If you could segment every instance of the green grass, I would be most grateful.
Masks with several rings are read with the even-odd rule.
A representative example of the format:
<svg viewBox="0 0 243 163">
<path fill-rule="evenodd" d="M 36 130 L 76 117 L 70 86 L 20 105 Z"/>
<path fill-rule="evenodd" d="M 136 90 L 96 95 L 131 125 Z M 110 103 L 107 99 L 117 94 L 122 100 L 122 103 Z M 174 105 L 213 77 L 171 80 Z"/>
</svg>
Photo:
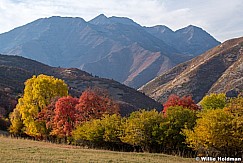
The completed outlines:
<svg viewBox="0 0 243 163">
<path fill-rule="evenodd" d="M 14 162 L 62 162 L 93 163 L 98 163 L 96 162 L 105 163 L 112 163 L 116 162 L 127 163 L 147 163 L 158 162 L 172 163 L 179 162 L 181 163 L 196 162 L 195 159 L 183 158 L 180 157 L 161 154 L 140 153 L 126 152 L 117 152 L 102 150 L 84 149 L 80 147 L 65 145 L 61 145 L 43 142 L 35 141 L 20 139 L 16 139 L 4 137 L 0 136 L 0 162 L 5 162 L 9 163 Z"/>
</svg>

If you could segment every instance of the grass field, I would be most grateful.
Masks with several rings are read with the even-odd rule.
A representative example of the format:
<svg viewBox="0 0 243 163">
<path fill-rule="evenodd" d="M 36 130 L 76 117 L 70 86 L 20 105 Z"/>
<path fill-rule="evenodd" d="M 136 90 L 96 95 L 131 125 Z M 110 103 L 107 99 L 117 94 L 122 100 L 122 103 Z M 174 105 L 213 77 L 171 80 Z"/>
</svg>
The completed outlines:
<svg viewBox="0 0 243 163">
<path fill-rule="evenodd" d="M 162 162 L 169 163 L 181 162 L 180 163 L 196 162 L 195 159 L 182 158 L 180 157 L 161 154 L 140 153 L 118 152 L 109 151 L 103 150 L 83 149 L 79 147 L 66 145 L 61 145 L 43 142 L 34 141 L 21 139 L 16 139 L 0 136 L 0 162 L 5 162 L 9 163 L 10 162 L 61 162 L 94 163 L 98 162 L 103 163 L 110 162 L 108 163 L 118 162 L 125 163 L 123 162 L 130 163 L 151 163 L 153 162 L 164 163 Z"/>
</svg>

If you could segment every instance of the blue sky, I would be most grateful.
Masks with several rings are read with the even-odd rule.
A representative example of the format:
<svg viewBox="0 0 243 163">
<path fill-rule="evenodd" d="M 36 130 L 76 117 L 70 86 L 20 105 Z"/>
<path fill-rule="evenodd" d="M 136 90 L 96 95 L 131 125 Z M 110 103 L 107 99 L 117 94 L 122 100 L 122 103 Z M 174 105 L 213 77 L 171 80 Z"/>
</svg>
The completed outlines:
<svg viewBox="0 0 243 163">
<path fill-rule="evenodd" d="M 231 38 L 243 36 L 243 0 L 164 0 L 103 0 L 105 1 L 99 0 L 0 0 L 0 33 L 6 32 L 14 28 L 25 24 L 40 18 L 55 16 L 59 15 L 59 16 L 82 17 L 87 21 L 102 13 L 109 17 L 110 16 L 128 17 L 143 26 L 165 25 L 174 30 L 184 27 L 191 24 L 201 27 L 221 42 Z"/>
</svg>

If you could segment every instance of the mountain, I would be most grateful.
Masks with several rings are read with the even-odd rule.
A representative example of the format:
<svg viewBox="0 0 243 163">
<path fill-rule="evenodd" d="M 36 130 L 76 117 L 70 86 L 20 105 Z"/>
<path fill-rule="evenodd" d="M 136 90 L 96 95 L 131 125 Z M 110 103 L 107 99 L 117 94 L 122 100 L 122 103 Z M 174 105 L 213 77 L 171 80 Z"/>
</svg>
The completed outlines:
<svg viewBox="0 0 243 163">
<path fill-rule="evenodd" d="M 149 28 L 141 26 L 129 18 L 119 17 L 106 17 L 103 13 L 88 22 L 81 18 L 60 17 L 56 16 L 48 18 L 42 18 L 2 34 L 0 34 L 0 53 L 10 55 L 16 55 L 26 57 L 53 66 L 70 67 L 74 67 L 102 77 L 113 79 L 132 87 L 137 88 L 151 80 L 162 73 L 180 63 L 191 59 L 193 56 L 205 51 L 219 43 L 203 30 L 194 26 L 190 33 L 184 29 L 174 32 L 163 26 L 153 27 Z M 174 43 L 176 39 L 177 43 Z"/>
<path fill-rule="evenodd" d="M 107 17 L 103 14 L 101 14 L 88 22 L 91 24 L 98 25 L 107 25 L 116 24 L 131 25 L 139 27 L 141 27 L 140 25 L 135 22 L 131 19 L 124 17 L 117 17 L 113 16 L 108 18 L 109 17 Z"/>
<path fill-rule="evenodd" d="M 169 45 L 176 48 L 180 53 L 185 54 L 196 56 L 201 54 L 214 47 L 221 43 L 219 42 L 209 34 L 201 28 L 191 25 L 190 25 L 186 27 L 178 30 L 174 32 L 172 30 L 165 26 L 159 26 L 149 27 L 145 30 L 154 36 L 162 40 Z"/>
<path fill-rule="evenodd" d="M 124 115 L 128 114 L 133 111 L 137 110 L 141 108 L 150 109 L 154 108 L 161 109 L 161 105 L 150 98 L 132 88 L 130 88 L 113 80 L 103 78 L 95 77 L 88 73 L 80 70 L 76 68 L 63 68 L 51 67 L 41 63 L 32 60 L 17 56 L 0 55 L 0 97 L 5 97 L 11 100 L 15 97 L 20 96 L 23 92 L 24 87 L 24 83 L 27 79 L 32 77 L 33 75 L 44 74 L 53 76 L 64 80 L 68 84 L 69 88 L 69 93 L 74 96 L 79 97 L 82 91 L 88 88 L 101 88 L 107 90 L 111 97 L 119 103 L 121 107 L 121 114 Z M 0 106 L 1 108 L 1 101 Z"/>
<path fill-rule="evenodd" d="M 163 41 L 169 45 L 174 45 L 173 41 L 176 40 L 175 36 L 175 32 L 171 30 L 171 29 L 166 26 L 162 25 L 156 25 L 158 26 L 148 27 L 144 27 L 146 31 L 159 39 Z"/>
<path fill-rule="evenodd" d="M 170 94 L 176 94 L 181 96 L 186 95 L 192 95 L 195 101 L 198 102 L 207 94 L 212 93 L 226 93 L 233 90 L 238 92 L 242 92 L 243 88 L 243 37 L 235 39 L 229 40 L 221 44 L 201 55 L 191 60 L 181 64 L 168 71 L 157 77 L 145 85 L 140 88 L 139 90 L 152 98 L 160 102 L 165 102 Z"/>
</svg>

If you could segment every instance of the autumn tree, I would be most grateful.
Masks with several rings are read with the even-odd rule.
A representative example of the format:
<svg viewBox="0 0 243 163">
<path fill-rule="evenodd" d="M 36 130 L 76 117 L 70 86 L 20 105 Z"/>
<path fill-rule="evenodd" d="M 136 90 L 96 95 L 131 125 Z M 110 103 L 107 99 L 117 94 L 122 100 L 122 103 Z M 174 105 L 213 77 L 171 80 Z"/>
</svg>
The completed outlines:
<svg viewBox="0 0 243 163">
<path fill-rule="evenodd" d="M 202 106 L 203 110 L 212 109 L 223 109 L 225 107 L 226 103 L 226 95 L 223 93 L 217 94 L 213 93 L 209 95 L 207 95 L 201 100 L 199 104 Z"/>
<path fill-rule="evenodd" d="M 121 142 L 120 138 L 122 130 L 123 119 L 120 115 L 116 114 L 112 114 L 114 115 L 105 115 L 101 120 L 102 125 L 104 128 L 103 140 L 106 142 L 120 143 Z"/>
<path fill-rule="evenodd" d="M 76 120 L 77 112 L 75 108 L 78 103 L 78 98 L 74 98 L 70 96 L 66 96 L 68 97 L 63 97 L 57 100 L 54 111 L 53 124 L 52 124 L 53 129 L 51 133 L 51 134 L 56 135 L 59 137 L 67 137 L 71 136 L 71 133 L 73 129 L 74 129 L 76 124 Z"/>
<path fill-rule="evenodd" d="M 225 110 L 229 111 L 230 112 L 235 116 L 238 116 L 243 117 L 243 97 L 242 97 L 238 96 L 240 97 L 230 99 L 228 103 L 226 105 Z"/>
<path fill-rule="evenodd" d="M 181 132 L 186 128 L 192 129 L 195 126 L 197 117 L 197 112 L 193 110 L 186 108 L 182 106 L 172 106 L 168 108 L 167 107 L 166 115 L 164 115 L 164 119 L 160 124 L 160 137 L 159 144 L 161 144 L 165 150 L 179 151 L 177 150 L 182 151 L 186 149 L 187 148 L 185 144 L 184 145 L 185 140 L 185 136 Z"/>
<path fill-rule="evenodd" d="M 39 123 L 42 123 L 46 128 L 46 133 L 44 134 L 43 135 L 44 138 L 49 137 L 52 130 L 53 130 L 54 125 L 54 121 L 55 111 L 54 113 L 56 103 L 59 98 L 60 97 L 56 97 L 52 99 L 50 104 L 46 107 L 41 110 L 38 114 L 37 117 L 37 121 L 38 119 Z"/>
<path fill-rule="evenodd" d="M 83 141 L 89 141 L 94 144 L 103 144 L 101 143 L 108 145 L 111 143 L 121 143 L 120 137 L 122 130 L 121 131 L 122 122 L 122 118 L 120 115 L 114 114 L 112 115 L 106 115 L 100 119 L 93 119 L 89 121 L 87 121 L 78 126 L 72 133 L 72 135 L 74 139 L 76 142 Z"/>
<path fill-rule="evenodd" d="M 221 154 L 221 156 L 240 156 L 243 149 L 243 98 L 239 96 L 238 98 L 232 99 L 228 105 L 225 108 L 211 109 L 205 111 L 200 114 L 200 118 L 197 121 L 196 125 L 193 130 L 185 130 L 184 132 L 186 136 L 186 141 L 190 146 L 196 150 L 202 150 L 205 152 L 210 152 L 215 151 Z"/>
<path fill-rule="evenodd" d="M 167 109 L 167 108 L 175 106 L 182 106 L 183 108 L 187 108 L 193 110 L 198 110 L 199 108 L 194 101 L 191 96 L 184 96 L 181 98 L 178 96 L 174 94 L 170 95 L 168 99 L 163 105 L 164 106 L 163 113 L 166 113 Z"/>
<path fill-rule="evenodd" d="M 89 121 L 90 119 L 101 118 L 103 114 L 115 114 L 119 112 L 119 108 L 117 104 L 106 94 L 88 89 L 89 90 L 84 91 L 82 94 L 79 99 L 79 103 L 76 107 L 79 117 L 77 117 L 78 121 L 82 122 L 85 121 Z"/>
<path fill-rule="evenodd" d="M 214 148 L 216 151 L 220 151 L 228 149 L 231 150 L 231 148 L 229 148 L 234 146 L 232 139 L 232 131 L 233 127 L 231 123 L 233 119 L 233 116 L 221 109 L 214 109 L 216 110 L 211 110 L 203 113 L 202 117 L 197 120 L 197 123 L 194 129 L 195 130 L 185 130 L 184 132 L 186 136 L 186 142 L 191 145 L 189 146 L 197 150 L 212 151 Z"/>
<path fill-rule="evenodd" d="M 24 125 L 22 119 L 21 120 L 21 115 L 18 109 L 17 108 L 11 113 L 10 114 L 10 119 L 11 125 L 9 129 L 9 132 L 12 134 L 19 135 L 17 134 L 22 134 Z"/>
<path fill-rule="evenodd" d="M 162 121 L 163 121 L 162 116 L 162 114 L 155 110 L 148 111 L 144 110 L 139 110 L 141 111 L 136 111 L 132 113 L 131 114 L 126 120 L 124 123 L 123 128 L 123 134 L 121 137 L 122 142 L 127 143 L 133 146 L 139 146 L 141 147 L 143 151 L 151 151 L 157 143 L 157 138 L 159 126 Z"/>
<path fill-rule="evenodd" d="M 50 76 L 44 75 L 40 74 L 42 75 L 36 76 L 34 76 L 26 81 L 25 83 L 25 87 L 23 97 L 19 99 L 16 108 L 19 111 L 21 115 L 21 120 L 23 120 L 24 127 L 25 131 L 25 133 L 31 136 L 40 136 L 43 134 L 41 133 L 46 133 L 46 129 L 44 125 L 37 120 L 38 113 L 44 108 L 50 104 L 51 100 L 52 99 L 58 96 L 60 97 L 65 96 L 67 96 L 68 92 L 68 88 L 64 81 Z"/>
<path fill-rule="evenodd" d="M 232 141 L 232 145 L 230 148 L 231 151 L 237 155 L 240 156 L 240 152 L 242 155 L 243 147 L 243 97 L 240 97 L 240 96 L 236 98 L 232 98 L 229 102 L 224 109 L 227 113 L 230 113 L 233 118 L 231 122 L 232 126 L 231 131 L 231 138 L 233 138 L 229 141 Z"/>
<path fill-rule="evenodd" d="M 74 139 L 76 142 L 83 141 L 89 141 L 93 143 L 98 143 L 103 141 L 104 128 L 102 127 L 101 120 L 99 119 L 93 119 L 89 121 L 87 121 L 78 126 L 72 133 L 72 135 Z"/>
</svg>

